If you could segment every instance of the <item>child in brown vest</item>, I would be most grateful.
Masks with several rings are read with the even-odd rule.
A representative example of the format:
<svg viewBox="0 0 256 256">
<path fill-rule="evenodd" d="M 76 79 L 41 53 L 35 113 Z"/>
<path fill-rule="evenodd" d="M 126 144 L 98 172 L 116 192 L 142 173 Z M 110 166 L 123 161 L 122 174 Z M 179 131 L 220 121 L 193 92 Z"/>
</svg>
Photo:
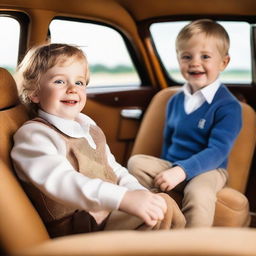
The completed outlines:
<svg viewBox="0 0 256 256">
<path fill-rule="evenodd" d="M 14 137 L 14 146 L 11 154 L 17 174 L 22 183 L 24 188 L 44 221 L 49 232 L 52 237 L 76 233 L 118 229 L 168 229 L 172 226 L 184 226 L 184 218 L 173 200 L 160 194 L 153 194 L 143 187 L 126 169 L 116 162 L 108 146 L 103 132 L 90 117 L 80 113 L 86 104 L 86 89 L 89 79 L 89 72 L 87 60 L 83 52 L 76 47 L 64 44 L 50 44 L 37 47 L 29 51 L 18 68 L 17 75 L 17 81 L 20 91 L 21 100 L 37 117 L 25 123 L 16 133 Z M 173 213 L 177 221 L 171 222 Z"/>
</svg>

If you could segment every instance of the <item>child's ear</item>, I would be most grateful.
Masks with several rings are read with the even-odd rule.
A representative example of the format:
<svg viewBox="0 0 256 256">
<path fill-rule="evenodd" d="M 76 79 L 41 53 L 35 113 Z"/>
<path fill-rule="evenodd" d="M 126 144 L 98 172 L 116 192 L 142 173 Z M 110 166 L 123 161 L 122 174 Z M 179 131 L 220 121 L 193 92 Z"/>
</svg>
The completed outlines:
<svg viewBox="0 0 256 256">
<path fill-rule="evenodd" d="M 230 61 L 230 57 L 231 56 L 227 55 L 223 58 L 222 62 L 221 71 L 224 71 L 225 67 L 226 68 Z"/>
<path fill-rule="evenodd" d="M 37 92 L 33 92 L 29 97 L 32 102 L 35 103 L 39 103 L 40 101 L 39 97 Z"/>
</svg>

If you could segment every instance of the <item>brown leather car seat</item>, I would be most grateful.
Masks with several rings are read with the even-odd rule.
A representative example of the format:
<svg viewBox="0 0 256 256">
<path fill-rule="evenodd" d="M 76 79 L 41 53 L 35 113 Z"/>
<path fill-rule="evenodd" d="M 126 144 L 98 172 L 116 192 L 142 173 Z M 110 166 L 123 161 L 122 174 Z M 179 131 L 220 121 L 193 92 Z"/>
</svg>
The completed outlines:
<svg viewBox="0 0 256 256">
<path fill-rule="evenodd" d="M 28 118 L 27 113 L 23 105 L 19 104 L 19 101 L 15 82 L 11 75 L 4 69 L 0 68 L 0 87 L 2 91 L 0 95 L 0 138 L 1 143 L 0 150 L 0 178 L 1 182 L 0 199 L 0 206 L 1 210 L 0 219 L 0 231 L 1 243 L 8 252 L 35 244 L 43 241 L 49 238 L 46 230 L 36 212 L 31 205 L 30 202 L 10 170 L 12 170 L 12 165 L 10 159 L 10 151 L 12 147 L 12 137 L 15 132 Z M 32 228 L 35 224 L 37 227 L 37 232 Z"/>
<path fill-rule="evenodd" d="M 241 103 L 243 116 L 243 127 L 236 141 L 229 158 L 228 171 L 229 175 L 228 186 L 224 188 L 218 193 L 216 207 L 214 226 L 248 226 L 250 222 L 248 199 L 243 194 L 245 191 L 249 173 L 252 157 L 254 152 L 256 136 L 256 118 L 255 111 L 250 106 L 245 103 Z M 172 87 L 159 91 L 153 98 L 145 114 L 133 147 L 132 155 L 139 154 L 146 154 L 154 156 L 160 156 L 162 144 L 162 138 L 165 114 L 165 110 L 167 102 L 179 89 L 181 87 Z M 181 195 L 172 193 L 172 195 L 180 205 Z"/>
<path fill-rule="evenodd" d="M 89 256 L 105 256 L 109 255 L 114 256 L 122 256 L 120 255 L 133 256 L 153 255 L 162 256 L 197 256 L 201 255 L 208 256 L 212 255 L 219 256 L 237 255 L 242 256 L 251 256 L 255 255 L 256 249 L 255 239 L 256 233 L 254 229 L 245 228 L 241 229 L 216 228 L 163 231 L 150 231 L 146 232 L 132 231 L 99 232 L 95 233 L 69 236 L 54 239 L 50 239 L 44 226 L 39 216 L 35 210 L 21 187 L 12 171 L 12 167 L 9 155 L 12 144 L 12 137 L 14 133 L 21 124 L 28 119 L 25 108 L 19 103 L 15 84 L 11 75 L 4 69 L 0 68 L 0 143 L 1 141 L 0 150 L 0 255 L 45 256 L 53 255 L 70 256 L 78 255 Z"/>
</svg>

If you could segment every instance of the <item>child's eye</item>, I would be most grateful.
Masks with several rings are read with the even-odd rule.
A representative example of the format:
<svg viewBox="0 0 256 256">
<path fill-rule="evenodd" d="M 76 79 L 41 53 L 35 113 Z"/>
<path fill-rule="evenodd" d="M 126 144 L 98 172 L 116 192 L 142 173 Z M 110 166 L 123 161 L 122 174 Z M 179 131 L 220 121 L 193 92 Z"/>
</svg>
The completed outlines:
<svg viewBox="0 0 256 256">
<path fill-rule="evenodd" d="M 187 55 L 183 55 L 182 54 L 181 59 L 186 60 L 190 60 L 191 58 L 191 56 Z"/>
<path fill-rule="evenodd" d="M 202 55 L 202 59 L 206 59 L 210 58 L 210 56 L 205 54 L 206 55 Z"/>
<path fill-rule="evenodd" d="M 75 84 L 79 86 L 84 86 L 85 84 L 85 83 L 81 81 L 77 81 Z"/>
<path fill-rule="evenodd" d="M 59 79 L 57 80 L 55 80 L 54 83 L 57 84 L 65 84 L 65 82 L 63 80 Z"/>
</svg>

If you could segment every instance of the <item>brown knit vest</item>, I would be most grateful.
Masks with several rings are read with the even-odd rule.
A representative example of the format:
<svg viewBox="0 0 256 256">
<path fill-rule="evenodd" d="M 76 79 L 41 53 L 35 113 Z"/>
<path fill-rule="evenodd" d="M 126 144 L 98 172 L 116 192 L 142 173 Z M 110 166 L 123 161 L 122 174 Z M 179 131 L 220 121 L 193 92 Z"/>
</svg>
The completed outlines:
<svg viewBox="0 0 256 256">
<path fill-rule="evenodd" d="M 26 123 L 33 122 L 38 122 L 51 128 L 57 132 L 66 143 L 67 155 L 65 155 L 75 170 L 90 178 L 98 178 L 112 183 L 117 184 L 117 178 L 112 169 L 108 163 L 106 151 L 106 139 L 104 134 L 98 126 L 91 126 L 89 131 L 96 145 L 96 149 L 93 149 L 85 138 L 72 138 L 66 135 L 42 118 L 36 118 Z M 72 215 L 78 210 L 76 208 L 68 207 L 51 199 L 34 186 L 26 182 L 22 182 L 25 190 L 38 211 L 44 222 L 47 226 L 51 226 L 51 223 L 56 223 L 73 216 Z M 103 211 L 105 215 L 106 211 Z"/>
</svg>

